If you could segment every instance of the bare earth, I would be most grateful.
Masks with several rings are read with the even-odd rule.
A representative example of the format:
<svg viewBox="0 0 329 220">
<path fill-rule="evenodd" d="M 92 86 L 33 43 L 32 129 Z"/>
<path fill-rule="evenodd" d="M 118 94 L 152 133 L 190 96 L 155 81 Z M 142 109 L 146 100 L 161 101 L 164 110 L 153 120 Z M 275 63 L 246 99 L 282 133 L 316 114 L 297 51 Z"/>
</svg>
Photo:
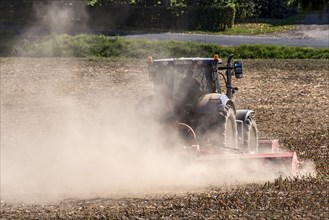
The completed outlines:
<svg viewBox="0 0 329 220">
<path fill-rule="evenodd" d="M 328 174 L 329 166 L 329 65 L 327 60 L 269 60 L 263 61 L 245 60 L 245 77 L 240 81 L 233 81 L 240 88 L 234 100 L 239 108 L 249 108 L 255 110 L 256 118 L 261 135 L 280 139 L 283 147 L 297 152 L 299 157 L 316 170 L 318 176 L 312 176 L 281 178 L 269 181 L 257 181 L 253 179 L 228 186 L 228 179 L 205 182 L 191 186 L 183 180 L 185 176 L 176 176 L 172 179 L 166 171 L 158 169 L 143 171 L 135 169 L 140 161 L 118 161 L 112 154 L 109 143 L 124 147 L 127 143 L 152 142 L 143 129 L 133 130 L 133 108 L 141 97 L 152 93 L 152 85 L 148 79 L 145 62 L 137 60 L 116 61 L 108 59 L 25 58 L 1 58 L 1 204 L 0 219 L 263 219 L 267 218 L 276 219 L 329 219 L 329 178 Z M 153 184 L 163 183 L 164 188 L 151 190 Z M 168 163 L 165 167 L 170 167 L 170 160 L 165 158 Z M 153 163 L 148 163 L 147 167 L 152 167 Z M 197 180 L 190 178 L 189 183 Z M 119 173 L 115 167 L 120 166 Z M 121 154 L 130 154 L 125 151 Z"/>
</svg>

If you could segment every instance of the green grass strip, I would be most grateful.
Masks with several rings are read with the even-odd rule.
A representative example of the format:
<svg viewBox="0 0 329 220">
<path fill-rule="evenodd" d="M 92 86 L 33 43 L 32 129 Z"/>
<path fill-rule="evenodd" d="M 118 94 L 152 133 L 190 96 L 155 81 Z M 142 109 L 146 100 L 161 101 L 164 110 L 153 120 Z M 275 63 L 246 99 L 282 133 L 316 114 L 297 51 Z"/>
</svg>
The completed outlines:
<svg viewBox="0 0 329 220">
<path fill-rule="evenodd" d="M 230 46 L 222 46 L 215 44 L 208 44 L 192 42 L 166 41 L 135 39 L 128 39 L 121 37 L 113 37 L 101 35 L 88 35 L 82 34 L 80 35 L 57 35 L 41 39 L 19 39 L 13 40 L 9 43 L 5 44 L 6 48 L 1 47 L 1 56 L 7 56 L 42 57 L 105 57 L 128 58 L 144 58 L 150 55 L 155 58 L 178 57 L 211 57 L 217 53 L 222 57 L 226 57 L 233 52 L 236 58 L 253 59 L 329 59 L 329 48 L 316 48 L 269 45 L 252 45 Z"/>
</svg>

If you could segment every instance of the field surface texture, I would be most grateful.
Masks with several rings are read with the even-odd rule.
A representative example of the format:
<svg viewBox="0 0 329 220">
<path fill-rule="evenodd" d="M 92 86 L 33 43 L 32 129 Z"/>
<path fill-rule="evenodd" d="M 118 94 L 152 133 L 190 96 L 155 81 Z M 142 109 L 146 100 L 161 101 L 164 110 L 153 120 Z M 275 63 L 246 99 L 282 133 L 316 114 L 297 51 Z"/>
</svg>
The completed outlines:
<svg viewBox="0 0 329 220">
<path fill-rule="evenodd" d="M 135 104 L 143 97 L 153 92 L 153 85 L 148 79 L 146 62 L 137 60 L 42 58 L 1 58 L 1 204 L 0 219 L 329 219 L 329 213 L 329 148 L 329 71 L 328 60 L 245 60 L 245 77 L 241 80 L 234 79 L 233 84 L 240 88 L 234 100 L 238 109 L 249 108 L 255 110 L 255 116 L 261 136 L 279 138 L 284 148 L 296 152 L 313 174 L 300 177 L 281 177 L 264 180 L 243 178 L 242 182 L 231 180 L 234 173 L 217 177 L 214 171 L 208 178 L 206 170 L 201 170 L 207 178 L 199 178 L 198 173 L 191 178 L 184 175 L 171 176 L 169 172 L 180 168 L 170 169 L 172 157 L 149 160 L 157 157 L 148 151 L 148 156 L 141 156 L 143 160 L 133 157 L 145 149 L 137 143 L 151 144 L 153 140 L 142 126 L 138 130 L 130 128 L 134 125 L 133 113 Z M 161 162 L 168 163 L 164 166 L 154 165 Z M 130 160 L 119 160 L 128 156 Z M 119 149 L 108 149 L 117 147 L 123 146 Z"/>
</svg>

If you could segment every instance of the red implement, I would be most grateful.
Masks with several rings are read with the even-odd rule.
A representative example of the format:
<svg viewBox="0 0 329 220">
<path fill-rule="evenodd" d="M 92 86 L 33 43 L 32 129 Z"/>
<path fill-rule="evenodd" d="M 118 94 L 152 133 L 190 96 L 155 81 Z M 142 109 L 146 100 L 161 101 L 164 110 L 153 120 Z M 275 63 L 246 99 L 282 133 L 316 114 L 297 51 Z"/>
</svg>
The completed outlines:
<svg viewBox="0 0 329 220">
<path fill-rule="evenodd" d="M 258 145 L 258 153 L 250 153 L 242 152 L 238 149 L 227 148 L 211 145 L 200 146 L 195 133 L 193 129 L 189 125 L 182 123 L 177 123 L 177 127 L 180 129 L 184 129 L 190 132 L 190 144 L 187 148 L 193 155 L 196 161 L 210 161 L 215 162 L 224 163 L 228 161 L 238 161 L 247 164 L 252 161 L 254 161 L 260 166 L 264 169 L 271 169 L 281 173 L 296 175 L 301 168 L 302 163 L 298 160 L 296 152 L 284 151 L 280 146 L 278 138 L 272 140 L 264 138 L 259 138 Z"/>
</svg>

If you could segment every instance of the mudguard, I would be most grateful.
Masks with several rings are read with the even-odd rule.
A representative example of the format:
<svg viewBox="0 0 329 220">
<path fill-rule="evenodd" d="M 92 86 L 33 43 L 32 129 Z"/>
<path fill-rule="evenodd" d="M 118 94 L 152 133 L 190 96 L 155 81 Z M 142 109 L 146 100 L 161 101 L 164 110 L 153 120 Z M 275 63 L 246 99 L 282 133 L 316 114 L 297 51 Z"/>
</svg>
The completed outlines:
<svg viewBox="0 0 329 220">
<path fill-rule="evenodd" d="M 245 109 L 241 110 L 237 110 L 236 113 L 236 118 L 238 134 L 239 143 L 242 145 L 244 144 L 244 129 L 246 129 L 246 125 L 248 117 L 255 111 L 252 110 Z"/>
<path fill-rule="evenodd" d="M 239 120 L 244 122 L 245 123 L 250 114 L 251 114 L 255 111 L 251 110 L 243 109 L 245 110 L 237 110 L 236 113 L 236 120 Z"/>
<path fill-rule="evenodd" d="M 224 111 L 224 109 L 226 105 L 230 105 L 234 110 L 235 112 L 235 108 L 233 103 L 226 95 L 217 93 L 211 93 L 205 95 L 200 98 L 196 107 L 195 110 L 196 113 L 200 113 L 207 114 L 216 113 L 222 111 Z"/>
</svg>

